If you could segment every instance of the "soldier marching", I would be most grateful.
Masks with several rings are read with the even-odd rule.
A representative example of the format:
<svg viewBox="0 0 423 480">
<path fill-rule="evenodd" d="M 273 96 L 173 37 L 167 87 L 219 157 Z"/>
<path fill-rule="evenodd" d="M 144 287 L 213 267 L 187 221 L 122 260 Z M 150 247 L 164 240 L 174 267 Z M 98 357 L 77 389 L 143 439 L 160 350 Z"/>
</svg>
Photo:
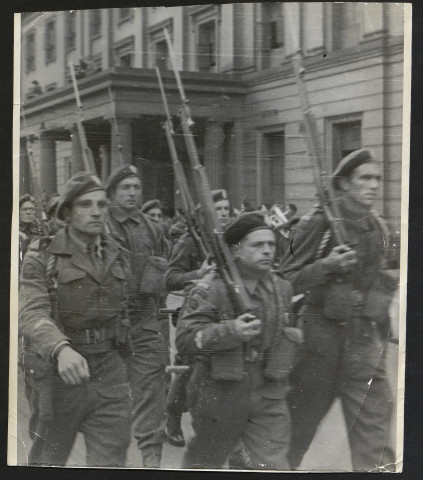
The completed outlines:
<svg viewBox="0 0 423 480">
<path fill-rule="evenodd" d="M 189 185 L 177 157 L 170 118 L 164 125 L 182 201 L 178 230 L 185 232 L 173 247 L 167 236 L 172 230 L 158 199 L 142 199 L 142 174 L 133 164 L 121 164 L 103 184 L 93 171 L 79 172 L 68 181 L 61 196 L 49 202 L 50 232 L 42 232 L 35 214 L 38 199 L 27 195 L 20 200 L 20 312 L 19 321 L 20 363 L 25 375 L 26 392 L 31 411 L 30 429 L 33 442 L 28 463 L 35 465 L 66 465 L 78 431 L 85 436 L 87 466 L 124 466 L 132 434 L 139 450 L 139 467 L 161 468 L 164 443 L 182 447 L 186 443 L 180 422 L 184 410 L 190 413 L 194 435 L 187 443 L 181 468 L 283 470 L 299 469 L 317 429 L 337 396 L 342 401 L 354 471 L 395 470 L 394 452 L 389 443 L 392 396 L 386 376 L 385 353 L 390 334 L 389 307 L 398 280 L 386 272 L 389 235 L 387 224 L 374 209 L 381 181 L 378 161 L 367 148 L 352 152 L 335 168 L 327 191 L 317 182 L 320 204 L 298 222 L 292 207 L 288 216 L 278 206 L 234 215 L 226 189 L 212 190 L 198 157 L 191 129 L 192 123 L 180 79 L 177 75 L 182 101 L 181 124 L 193 173 L 193 185 Z M 169 354 L 161 310 L 169 291 L 183 291 L 184 303 L 176 321 L 177 372 L 169 386 L 166 372 Z M 94 166 L 85 138 L 83 147 L 87 170 Z M 292 316 L 292 296 L 302 294 L 301 304 Z M 192 191 L 198 194 L 200 205 L 194 204 Z"/>
</svg>

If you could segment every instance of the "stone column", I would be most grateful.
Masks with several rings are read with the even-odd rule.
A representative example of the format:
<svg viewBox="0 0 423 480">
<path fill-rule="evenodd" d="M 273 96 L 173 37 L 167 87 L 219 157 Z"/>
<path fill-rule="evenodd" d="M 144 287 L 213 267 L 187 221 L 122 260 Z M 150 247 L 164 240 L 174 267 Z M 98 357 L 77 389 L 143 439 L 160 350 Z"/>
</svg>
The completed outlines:
<svg viewBox="0 0 423 480">
<path fill-rule="evenodd" d="M 76 126 L 71 128 L 72 155 L 71 164 L 71 172 L 72 176 L 81 171 L 85 171 L 82 150 L 78 130 Z"/>
<path fill-rule="evenodd" d="M 229 198 L 233 207 L 240 208 L 243 194 L 243 185 L 244 181 L 243 172 L 243 134 L 242 123 L 236 119 L 232 125 L 230 130 L 226 161 L 227 165 L 227 172 L 228 178 L 225 178 L 222 188 L 227 188 Z"/>
<path fill-rule="evenodd" d="M 111 167 L 111 171 L 120 166 L 119 144 L 121 146 L 122 156 L 125 164 L 132 164 L 132 120 L 128 119 L 117 119 L 117 124 L 120 136 L 117 134 L 116 130 L 112 125 L 111 142 L 111 153 L 110 157 Z"/>
<path fill-rule="evenodd" d="M 209 178 L 210 184 L 212 188 L 220 188 L 222 168 L 224 140 L 225 138 L 223 130 L 223 122 L 209 121 L 206 129 L 204 145 L 204 164 Z"/>
<path fill-rule="evenodd" d="M 40 135 L 40 181 L 41 189 L 44 193 L 51 194 L 57 192 L 57 182 L 56 159 L 56 147 L 54 137 L 47 131 L 42 131 Z"/>
</svg>

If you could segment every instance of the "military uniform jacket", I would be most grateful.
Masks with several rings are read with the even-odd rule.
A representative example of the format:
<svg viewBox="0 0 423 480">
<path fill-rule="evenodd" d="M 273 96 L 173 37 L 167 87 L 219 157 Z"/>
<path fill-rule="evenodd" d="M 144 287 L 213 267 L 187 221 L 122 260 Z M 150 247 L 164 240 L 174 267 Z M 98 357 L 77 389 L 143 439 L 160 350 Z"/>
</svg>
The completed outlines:
<svg viewBox="0 0 423 480">
<path fill-rule="evenodd" d="M 184 234 L 176 244 L 173 249 L 171 258 L 169 262 L 169 266 L 165 274 L 165 284 L 168 291 L 172 291 L 183 290 L 188 282 L 199 279 L 197 271 L 201 266 L 205 259 L 199 250 L 192 236 L 188 233 Z"/>
<path fill-rule="evenodd" d="M 20 336 L 26 345 L 31 345 L 42 359 L 49 361 L 57 345 L 65 340 L 72 343 L 73 348 L 83 354 L 91 349 L 104 348 L 104 342 L 97 345 L 86 345 L 78 343 L 83 336 L 86 329 L 102 329 L 110 340 L 115 337 L 121 318 L 127 319 L 127 308 L 125 261 L 121 250 L 111 237 L 104 236 L 102 240 L 104 265 L 103 271 L 98 271 L 91 262 L 89 255 L 72 241 L 66 229 L 61 229 L 46 248 L 41 244 L 42 240 L 33 243 L 24 259 L 21 275 L 19 297 L 19 324 Z M 52 272 L 48 273 L 53 264 Z"/>
<path fill-rule="evenodd" d="M 304 311 L 314 314 L 322 314 L 326 318 L 347 323 L 353 317 L 363 317 L 381 324 L 387 321 L 390 298 L 397 285 L 397 281 L 383 271 L 384 258 L 386 253 L 385 247 L 389 244 L 388 235 L 377 215 L 371 212 L 364 213 L 355 211 L 344 199 L 339 205 L 350 246 L 357 252 L 358 262 L 352 272 L 343 276 L 329 273 L 324 266 L 323 258 L 327 256 L 335 245 L 325 216 L 320 208 L 315 208 L 311 215 L 304 216 L 293 232 L 290 248 L 283 257 L 280 269 L 283 276 L 292 282 L 295 294 L 306 293 Z"/>
<path fill-rule="evenodd" d="M 156 295 L 162 293 L 164 289 L 164 283 L 163 276 L 167 267 L 168 245 L 161 228 L 157 223 L 153 222 L 145 215 L 136 209 L 128 215 L 122 213 L 111 207 L 107 221 L 109 232 L 113 237 L 128 253 L 131 273 L 128 282 L 130 303 L 139 295 Z"/>
<path fill-rule="evenodd" d="M 259 281 L 254 291 L 249 293 L 254 309 L 252 313 L 262 320 L 262 332 L 260 336 L 245 344 L 235 331 L 233 321 L 237 316 L 229 299 L 225 285 L 220 278 L 202 279 L 191 291 L 177 326 L 176 343 L 179 352 L 186 354 L 194 354 L 197 359 L 209 365 L 209 376 L 214 380 L 232 380 L 239 381 L 244 378 L 246 354 L 247 350 L 256 354 L 250 360 L 261 363 L 265 377 L 270 380 L 280 380 L 286 377 L 292 366 L 295 346 L 301 341 L 296 335 L 296 330 L 288 326 L 287 313 L 291 301 L 292 289 L 289 283 L 276 275 L 270 275 Z"/>
</svg>

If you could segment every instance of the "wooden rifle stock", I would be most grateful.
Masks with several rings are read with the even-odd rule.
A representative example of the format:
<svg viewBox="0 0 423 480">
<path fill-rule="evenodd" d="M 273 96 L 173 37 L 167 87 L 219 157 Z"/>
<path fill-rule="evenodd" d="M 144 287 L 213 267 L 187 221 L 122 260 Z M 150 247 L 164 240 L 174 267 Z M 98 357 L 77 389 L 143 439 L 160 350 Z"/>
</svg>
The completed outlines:
<svg viewBox="0 0 423 480">
<path fill-rule="evenodd" d="M 328 180 L 329 175 L 325 168 L 324 163 L 325 155 L 319 137 L 319 132 L 314 118 L 311 112 L 306 89 L 303 81 L 304 70 L 301 60 L 301 53 L 298 52 L 293 58 L 293 67 L 298 89 L 301 105 L 303 117 L 303 122 L 306 132 L 306 137 L 308 145 L 308 155 L 311 161 L 314 179 L 320 204 L 329 222 L 335 242 L 339 245 L 348 243 L 348 240 L 342 218 L 340 214 L 336 198 Z"/>
<path fill-rule="evenodd" d="M 163 122 L 163 126 L 170 152 L 174 172 L 179 188 L 181 196 L 182 206 L 183 213 L 187 223 L 188 229 L 196 244 L 199 250 L 206 259 L 209 255 L 210 249 L 208 240 L 202 236 L 197 230 L 199 227 L 199 222 L 195 214 L 195 204 L 190 193 L 183 166 L 179 160 L 173 136 L 174 132 L 173 125 L 165 93 L 160 71 L 156 65 L 156 71 L 164 107 L 167 119 Z"/>
<path fill-rule="evenodd" d="M 79 92 L 77 84 L 73 62 L 69 61 L 69 67 L 70 71 L 75 95 L 77 106 L 77 110 L 76 114 L 77 118 L 76 124 L 77 124 L 78 133 L 82 151 L 84 167 L 87 172 L 91 172 L 97 175 L 93 156 L 92 152 L 88 145 L 83 124 L 83 106 L 80 100 Z"/>
<path fill-rule="evenodd" d="M 205 169 L 200 163 L 194 139 L 191 128 L 194 123 L 191 118 L 190 112 L 180 76 L 176 66 L 171 42 L 169 34 L 165 27 L 164 32 L 174 73 L 182 101 L 182 105 L 180 109 L 180 118 L 186 146 L 192 169 L 197 192 L 198 192 L 203 212 L 204 226 L 206 234 L 210 241 L 211 251 L 218 270 L 227 288 L 229 296 L 238 315 L 252 310 L 252 306 L 229 248 L 224 240 L 223 233 L 218 221 L 212 198 L 211 190 Z"/>
</svg>

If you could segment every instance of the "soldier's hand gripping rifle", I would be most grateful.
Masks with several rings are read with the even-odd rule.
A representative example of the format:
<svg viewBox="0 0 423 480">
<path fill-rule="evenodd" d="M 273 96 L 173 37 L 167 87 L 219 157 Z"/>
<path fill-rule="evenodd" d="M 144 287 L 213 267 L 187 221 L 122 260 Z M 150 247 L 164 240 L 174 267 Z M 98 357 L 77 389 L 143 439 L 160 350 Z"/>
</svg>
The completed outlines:
<svg viewBox="0 0 423 480">
<path fill-rule="evenodd" d="M 180 191 L 183 214 L 187 224 L 188 229 L 198 249 L 202 254 L 205 259 L 210 255 L 210 248 L 208 239 L 202 236 L 202 231 L 198 230 L 199 226 L 199 218 L 197 218 L 195 204 L 190 193 L 185 173 L 182 165 L 179 160 L 174 140 L 174 132 L 172 120 L 168 106 L 160 71 L 156 65 L 156 72 L 162 97 L 165 112 L 167 118 L 163 123 L 163 127 L 166 137 L 172 161 L 173 168 L 176 180 Z"/>
<path fill-rule="evenodd" d="M 69 61 L 69 67 L 75 95 L 77 106 L 77 110 L 76 115 L 77 121 L 76 121 L 78 132 L 79 138 L 81 145 L 84 167 L 85 171 L 91 172 L 97 175 L 93 156 L 92 152 L 88 145 L 83 124 L 83 106 L 80 100 L 79 92 L 76 78 L 74 66 L 73 62 Z"/>
<path fill-rule="evenodd" d="M 325 156 L 320 140 L 316 123 L 311 111 L 303 78 L 305 71 L 302 65 L 302 56 L 300 50 L 293 56 L 293 68 L 298 90 L 301 106 L 303 118 L 303 123 L 306 133 L 306 138 L 308 146 L 307 151 L 312 165 L 314 180 L 316 187 L 320 205 L 330 225 L 333 237 L 337 245 L 344 245 L 349 243 L 343 222 L 334 193 L 329 180 L 330 173 L 327 172 L 324 162 Z"/>
<path fill-rule="evenodd" d="M 203 222 L 202 226 L 209 241 L 210 246 L 213 259 L 220 274 L 225 284 L 236 314 L 240 314 L 252 311 L 252 307 L 244 286 L 235 263 L 228 246 L 225 242 L 223 236 L 223 232 L 219 224 L 212 199 L 211 190 L 205 169 L 201 164 L 199 160 L 193 134 L 191 128 L 194 123 L 191 118 L 190 110 L 188 104 L 174 57 L 173 50 L 169 34 L 165 27 L 164 32 L 172 65 L 182 102 L 179 114 L 185 142 L 189 158 L 193 172 L 193 176 L 197 192 L 200 198 L 202 209 Z"/>
</svg>

